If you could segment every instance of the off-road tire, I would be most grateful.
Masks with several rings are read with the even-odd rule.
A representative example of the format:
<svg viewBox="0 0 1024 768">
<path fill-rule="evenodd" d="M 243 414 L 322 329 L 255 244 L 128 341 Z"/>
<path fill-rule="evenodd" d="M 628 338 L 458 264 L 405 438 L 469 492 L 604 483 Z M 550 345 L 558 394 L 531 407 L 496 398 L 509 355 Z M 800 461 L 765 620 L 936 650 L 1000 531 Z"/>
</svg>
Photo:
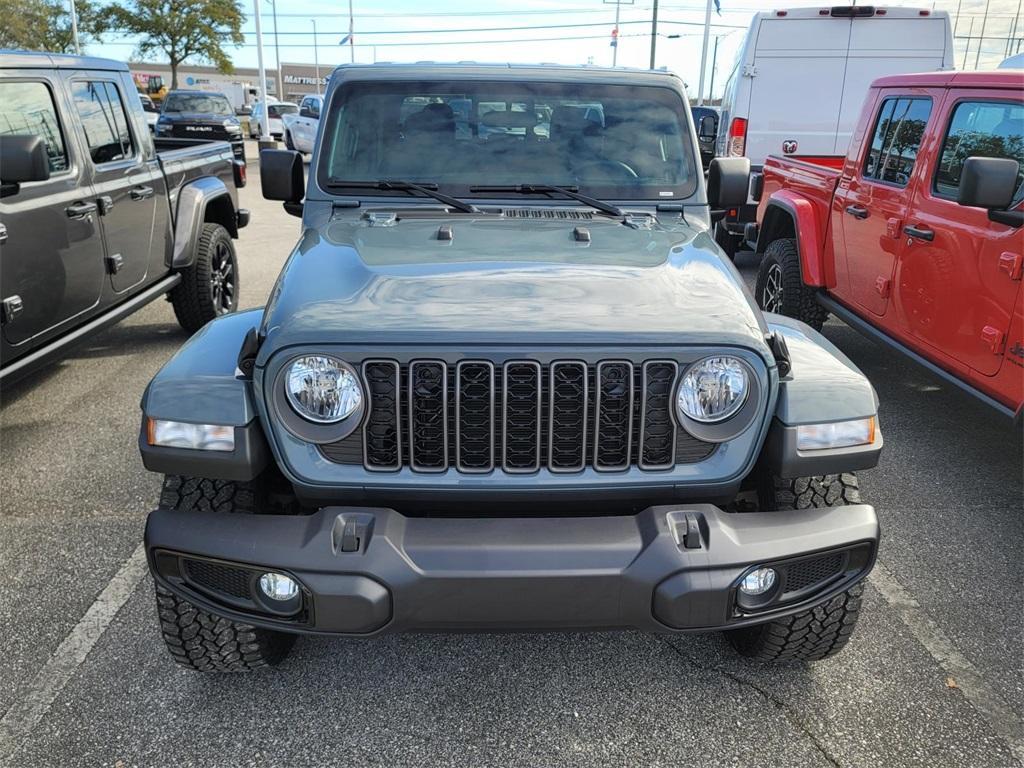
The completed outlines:
<svg viewBox="0 0 1024 768">
<path fill-rule="evenodd" d="M 727 631 L 725 635 L 732 646 L 740 655 L 767 662 L 784 661 L 816 661 L 836 654 L 846 645 L 855 628 L 861 605 L 862 585 L 858 583 L 823 604 L 791 616 L 751 627 Z M 851 473 L 843 474 L 787 479 L 768 475 L 763 477 L 759 491 L 760 506 L 768 515 L 772 510 L 801 509 L 861 503 L 856 476 Z"/>
<path fill-rule="evenodd" d="M 161 632 L 167 649 L 176 663 L 192 670 L 204 672 L 229 672 L 248 671 L 267 666 L 276 666 L 286 657 L 295 639 L 295 635 L 271 631 L 211 615 L 157 584 L 156 589 L 156 603 Z"/>
<path fill-rule="evenodd" d="M 181 281 L 169 294 L 176 317 L 182 328 L 191 334 L 197 331 L 212 319 L 236 310 L 238 303 L 237 258 L 231 236 L 222 225 L 214 223 L 204 223 L 197 243 L 195 256 L 192 265 L 181 271 Z M 216 305 L 212 285 L 217 259 L 229 258 L 232 272 L 232 293 L 227 307 Z"/>
<path fill-rule="evenodd" d="M 801 320 L 816 330 L 821 330 L 829 312 L 816 301 L 815 292 L 803 283 L 798 248 L 795 239 L 783 238 L 772 241 L 766 248 L 759 269 L 755 289 L 755 296 L 759 306 L 766 311 L 771 311 Z M 776 296 L 771 289 L 773 281 L 778 283 L 781 290 L 781 296 Z"/>
<path fill-rule="evenodd" d="M 262 629 L 246 623 L 233 621 L 208 613 L 156 583 L 155 588 L 158 619 L 165 644 L 175 663 L 193 670 L 208 672 L 247 671 L 261 667 L 277 665 L 286 657 L 295 640 L 294 634 Z M 262 493 L 256 483 L 246 483 L 171 475 L 165 477 L 159 506 L 173 510 L 249 514 L 257 514 L 262 506 Z"/>
<path fill-rule="evenodd" d="M 740 245 L 740 240 L 728 232 L 723 223 L 717 221 L 714 226 L 714 239 L 716 243 L 723 251 L 727 255 L 730 260 L 734 260 Z"/>
</svg>

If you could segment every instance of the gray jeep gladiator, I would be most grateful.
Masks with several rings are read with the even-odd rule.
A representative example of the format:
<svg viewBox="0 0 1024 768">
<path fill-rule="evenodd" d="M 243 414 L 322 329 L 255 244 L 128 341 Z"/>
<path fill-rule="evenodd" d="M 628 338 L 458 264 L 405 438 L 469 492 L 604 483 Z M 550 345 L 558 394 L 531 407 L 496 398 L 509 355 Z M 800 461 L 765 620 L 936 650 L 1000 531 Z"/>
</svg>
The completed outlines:
<svg viewBox="0 0 1024 768">
<path fill-rule="evenodd" d="M 195 670 L 235 670 L 279 663 L 300 633 L 363 637 L 398 631 L 484 631 L 630 628 L 657 632 L 724 631 L 739 653 L 767 660 L 824 658 L 845 646 L 859 614 L 862 581 L 875 561 L 880 529 L 873 507 L 860 503 L 855 472 L 876 465 L 882 445 L 873 386 L 832 344 L 800 321 L 761 312 L 709 232 L 712 221 L 747 197 L 749 169 L 743 159 L 715 160 L 705 181 L 683 85 L 671 73 L 546 66 L 462 65 L 342 66 L 332 75 L 307 182 L 299 153 L 273 149 L 261 153 L 262 193 L 302 219 L 302 232 L 264 308 L 218 318 L 182 347 L 145 390 L 139 444 L 146 468 L 166 475 L 158 506 L 148 517 L 145 540 L 163 638 L 174 660 Z"/>
<path fill-rule="evenodd" d="M 238 208 L 236 188 L 245 184 L 245 164 L 235 161 L 228 142 L 152 138 L 136 88 L 126 64 L 101 59 L 45 54 L 1 52 L 0 61 L 0 379 L 7 381 L 30 373 L 95 332 L 123 318 L 161 296 L 168 295 L 182 328 L 193 333 L 208 321 L 237 308 L 238 272 L 233 240 L 248 221 L 248 212 Z"/>
</svg>

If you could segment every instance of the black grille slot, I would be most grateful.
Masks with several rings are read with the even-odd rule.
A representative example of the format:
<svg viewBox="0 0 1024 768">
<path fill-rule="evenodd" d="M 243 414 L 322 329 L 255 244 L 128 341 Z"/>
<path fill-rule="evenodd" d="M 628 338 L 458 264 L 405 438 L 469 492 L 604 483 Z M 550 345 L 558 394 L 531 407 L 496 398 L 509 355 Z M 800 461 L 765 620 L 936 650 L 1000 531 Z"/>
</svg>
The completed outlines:
<svg viewBox="0 0 1024 768">
<path fill-rule="evenodd" d="M 540 467 L 541 425 L 541 366 L 535 361 L 515 361 L 506 363 L 503 370 L 503 406 L 504 418 L 502 462 L 506 472 L 534 472 Z"/>
<path fill-rule="evenodd" d="M 225 594 L 240 599 L 252 599 L 249 586 L 251 573 L 246 570 L 201 560 L 185 559 L 184 564 L 187 577 L 195 585 L 205 590 Z"/>
<path fill-rule="evenodd" d="M 397 362 L 381 360 L 364 362 L 363 370 L 371 405 L 363 427 L 364 459 L 368 468 L 379 470 L 398 470 L 401 466 L 401 448 L 399 388 L 400 370 Z"/>
<path fill-rule="evenodd" d="M 813 585 L 834 578 L 842 571 L 844 558 L 843 553 L 832 553 L 815 558 L 803 561 L 787 566 L 786 581 L 786 593 L 797 592 Z"/>
<path fill-rule="evenodd" d="M 486 361 L 462 361 L 457 365 L 456 378 L 456 449 L 458 470 L 464 472 L 490 472 L 494 464 L 494 365 Z"/>
<path fill-rule="evenodd" d="M 548 443 L 549 447 L 548 464 L 551 471 L 580 471 L 586 466 L 587 442 L 588 369 L 586 363 L 574 361 L 552 363 L 550 370 L 550 407 Z"/>
<path fill-rule="evenodd" d="M 409 401 L 410 465 L 415 471 L 444 471 L 448 466 L 447 391 L 447 366 L 443 361 L 417 361 L 409 365 Z"/>
<path fill-rule="evenodd" d="M 674 384 L 677 372 L 677 364 L 672 361 L 646 361 L 643 366 L 639 464 L 642 469 L 666 469 L 672 467 L 675 461 L 675 444 L 677 431 L 671 410 Z"/>
<path fill-rule="evenodd" d="M 633 365 L 626 361 L 598 363 L 596 374 L 595 437 L 594 468 L 605 470 L 626 470 L 630 464 L 633 423 Z"/>
<path fill-rule="evenodd" d="M 538 209 L 523 208 L 523 209 L 508 208 L 501 211 L 505 217 L 514 218 L 555 219 L 592 220 L 595 215 L 591 212 L 566 209 L 552 209 L 548 208 Z"/>
</svg>

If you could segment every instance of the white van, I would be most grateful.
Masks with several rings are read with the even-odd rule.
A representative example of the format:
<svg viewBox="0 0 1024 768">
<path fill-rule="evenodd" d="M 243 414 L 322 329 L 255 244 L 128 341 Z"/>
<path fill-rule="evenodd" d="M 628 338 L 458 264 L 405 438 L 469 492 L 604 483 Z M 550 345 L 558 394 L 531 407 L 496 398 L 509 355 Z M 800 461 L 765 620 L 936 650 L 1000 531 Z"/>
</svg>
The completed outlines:
<svg viewBox="0 0 1024 768">
<path fill-rule="evenodd" d="M 759 12 L 755 15 L 726 82 L 716 145 L 717 156 L 746 156 L 757 171 L 768 155 L 786 155 L 817 163 L 840 166 L 870 83 L 880 76 L 954 68 L 951 24 L 947 12 L 902 7 L 840 6 Z M 733 235 L 741 234 L 746 221 L 753 220 L 753 205 L 726 220 L 726 228 Z M 738 244 L 738 237 L 726 238 L 720 228 L 716 237 L 731 256 Z"/>
</svg>

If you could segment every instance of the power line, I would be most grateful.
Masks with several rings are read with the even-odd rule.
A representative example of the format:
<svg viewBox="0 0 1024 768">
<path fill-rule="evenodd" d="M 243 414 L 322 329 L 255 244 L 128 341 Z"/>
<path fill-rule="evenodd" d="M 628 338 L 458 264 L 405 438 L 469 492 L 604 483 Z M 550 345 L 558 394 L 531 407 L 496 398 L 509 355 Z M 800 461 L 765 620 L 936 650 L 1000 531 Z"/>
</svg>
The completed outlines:
<svg viewBox="0 0 1024 768">
<path fill-rule="evenodd" d="M 523 31 L 588 28 L 607 25 L 603 23 L 575 23 L 571 24 L 560 24 L 517 26 L 426 29 L 400 30 L 384 30 L 356 31 L 359 36 L 373 35 L 443 34 L 478 32 Z M 704 26 L 703 23 L 693 22 L 662 20 L 660 23 L 688 26 Z M 279 35 L 304 36 L 314 35 L 309 31 L 288 31 L 280 30 Z M 650 25 L 650 20 L 636 20 L 634 21 L 620 21 L 620 26 L 641 24 Z M 746 26 L 719 24 L 712 24 L 713 27 L 746 29 Z M 334 32 L 322 31 L 317 34 L 326 35 L 347 34 L 347 32 Z M 272 34 L 268 31 L 262 34 L 266 35 Z"/>
</svg>

